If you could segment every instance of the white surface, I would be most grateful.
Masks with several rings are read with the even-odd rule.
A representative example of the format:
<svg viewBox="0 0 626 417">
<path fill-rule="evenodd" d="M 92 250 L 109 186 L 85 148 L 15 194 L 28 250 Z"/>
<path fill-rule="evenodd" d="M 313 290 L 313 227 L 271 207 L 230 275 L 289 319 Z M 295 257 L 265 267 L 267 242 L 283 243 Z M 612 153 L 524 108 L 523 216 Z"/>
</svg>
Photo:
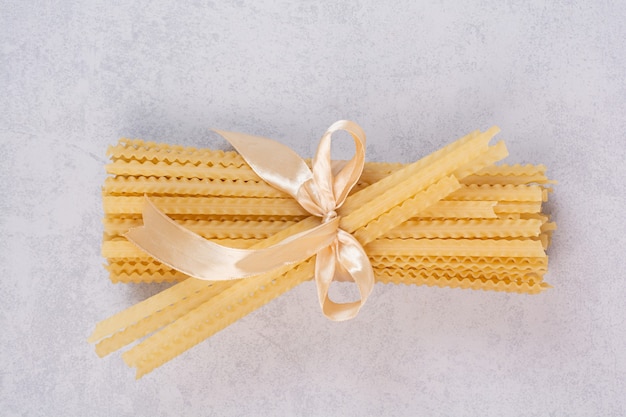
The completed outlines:
<svg viewBox="0 0 626 417">
<path fill-rule="evenodd" d="M 265 2 L 0 2 L 0 276 L 2 280 L 0 328 L 0 408 L 2 415 L 151 415 L 452 415 L 501 416 L 626 415 L 625 255 L 626 159 L 626 7 L 621 2 L 509 2 L 403 1 L 390 8 L 377 2 Z M 559 226 L 550 253 L 549 291 L 537 297 L 421 287 L 378 286 L 358 319 L 332 324 L 321 316 L 312 284 L 307 283 L 252 314 L 137 382 L 117 353 L 100 360 L 85 340 L 96 322 L 158 291 L 158 286 L 110 285 L 99 254 L 102 229 L 100 188 L 104 178 L 105 148 L 122 136 L 197 146 L 225 147 L 209 128 L 243 131 L 282 140 L 304 156 L 311 156 L 324 129 L 341 117 L 358 121 L 368 134 L 368 160 L 409 162 L 476 128 L 500 125 L 514 162 L 548 164 L 549 174 L 560 182 L 548 206 Z"/>
</svg>

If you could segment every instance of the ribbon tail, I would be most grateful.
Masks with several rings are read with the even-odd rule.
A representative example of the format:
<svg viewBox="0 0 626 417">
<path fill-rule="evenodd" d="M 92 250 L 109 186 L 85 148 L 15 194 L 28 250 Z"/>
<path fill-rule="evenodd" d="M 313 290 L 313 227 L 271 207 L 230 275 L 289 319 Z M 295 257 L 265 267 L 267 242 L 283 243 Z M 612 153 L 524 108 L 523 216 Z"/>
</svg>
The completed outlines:
<svg viewBox="0 0 626 417">
<path fill-rule="evenodd" d="M 365 251 L 359 242 L 351 234 L 339 229 L 337 235 L 337 240 L 331 245 L 319 251 L 316 260 L 315 278 L 318 290 L 319 301 L 324 315 L 332 321 L 344 321 L 355 317 L 368 298 L 373 289 L 375 281 L 373 269 Z M 327 296 L 332 280 L 343 281 L 347 280 L 354 281 L 358 288 L 360 295 L 360 301 L 345 303 L 336 303 Z"/>
<path fill-rule="evenodd" d="M 311 171 L 304 161 L 292 150 L 288 147 L 271 139 L 234 132 L 217 131 L 216 132 L 226 139 L 237 151 L 256 174 L 266 182 L 296 198 L 300 187 L 313 176 Z"/>
<path fill-rule="evenodd" d="M 281 266 L 304 260 L 330 244 L 335 238 L 338 225 L 338 220 L 320 225 L 312 229 L 292 236 L 270 247 L 256 250 L 229 248 L 210 241 L 192 232 L 176 223 L 162 212 L 146 197 L 143 212 L 144 225 L 130 230 L 124 235 L 127 239 L 162 263 L 195 278 L 212 281 L 238 279 L 256 275 L 273 270 Z"/>
</svg>

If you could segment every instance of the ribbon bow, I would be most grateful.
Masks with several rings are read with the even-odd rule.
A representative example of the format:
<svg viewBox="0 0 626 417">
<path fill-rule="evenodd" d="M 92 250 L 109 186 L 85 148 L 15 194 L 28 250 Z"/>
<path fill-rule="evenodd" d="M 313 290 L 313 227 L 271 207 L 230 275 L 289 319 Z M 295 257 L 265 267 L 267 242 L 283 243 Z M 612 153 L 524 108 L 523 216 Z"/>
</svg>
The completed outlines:
<svg viewBox="0 0 626 417">
<path fill-rule="evenodd" d="M 322 218 L 321 224 L 307 231 L 296 234 L 272 246 L 262 249 L 238 249 L 225 247 L 205 239 L 177 224 L 158 209 L 147 198 L 143 211 L 144 226 L 131 229 L 125 236 L 136 245 L 161 262 L 192 277 L 205 280 L 227 280 L 244 278 L 267 272 L 284 265 L 302 261 L 316 254 L 315 277 L 320 305 L 326 317 L 337 322 L 355 317 L 373 289 L 374 281 L 373 269 L 361 244 L 350 234 L 339 228 L 339 218 L 336 211 L 343 203 L 351 190 L 356 184 L 363 170 L 365 155 L 365 133 L 356 123 L 342 120 L 333 124 L 322 137 L 310 169 L 298 155 L 286 146 L 269 139 L 239 133 L 218 131 L 240 154 L 254 171 L 266 182 L 294 197 L 303 208 L 313 215 Z M 331 161 L 331 138 L 333 133 L 340 130 L 347 131 L 353 138 L 355 145 L 355 155 L 348 161 Z M 355 282 L 359 290 L 361 300 L 348 303 L 335 303 L 327 296 L 332 280 Z"/>
</svg>

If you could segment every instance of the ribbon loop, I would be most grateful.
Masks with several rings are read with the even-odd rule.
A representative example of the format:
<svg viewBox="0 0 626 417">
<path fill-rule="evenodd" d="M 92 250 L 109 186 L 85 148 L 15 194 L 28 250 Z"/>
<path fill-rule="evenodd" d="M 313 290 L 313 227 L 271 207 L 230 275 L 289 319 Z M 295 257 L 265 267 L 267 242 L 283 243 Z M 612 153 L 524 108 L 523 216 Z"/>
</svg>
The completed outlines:
<svg viewBox="0 0 626 417">
<path fill-rule="evenodd" d="M 301 205 L 311 213 L 323 217 L 328 213 L 337 209 L 342 205 L 350 191 L 357 183 L 363 169 L 365 157 L 365 135 L 362 129 L 354 122 L 342 120 L 332 124 L 322 137 L 312 164 L 312 177 L 304 185 L 304 191 L 299 192 L 296 198 Z M 340 130 L 344 130 L 352 136 L 355 144 L 355 154 L 352 159 L 344 163 L 334 163 L 331 159 L 331 148 L 332 134 Z"/>
<path fill-rule="evenodd" d="M 339 321 L 347 320 L 356 316 L 373 289 L 375 280 L 372 268 L 366 253 L 361 245 L 351 234 L 339 229 L 337 235 L 337 243 L 317 253 L 315 275 L 318 288 L 318 295 L 323 313 L 332 320 Z M 352 281 L 356 283 L 360 294 L 360 301 L 345 303 L 336 303 L 329 299 L 328 294 L 332 281 Z"/>
<path fill-rule="evenodd" d="M 327 318 L 338 321 L 354 318 L 373 289 L 374 274 L 366 253 L 354 236 L 339 228 L 339 220 L 336 211 L 344 202 L 351 189 L 355 186 L 363 170 L 365 155 L 365 133 L 356 123 L 343 120 L 333 124 L 322 137 L 312 164 L 312 172 L 301 158 L 286 146 L 269 139 L 239 133 L 216 131 L 232 144 L 248 164 L 264 181 L 294 197 L 302 207 L 312 214 L 322 218 L 321 224 L 312 229 L 295 235 L 265 249 L 248 250 L 228 248 L 209 241 L 179 225 L 162 213 L 147 199 L 143 213 L 144 225 L 130 230 L 125 236 L 132 242 L 161 262 L 190 276 L 206 280 L 224 280 L 244 278 L 270 271 L 281 266 L 305 260 L 316 253 L 315 279 L 321 308 Z M 353 138 L 355 145 L 355 155 L 348 161 L 332 161 L 330 153 L 332 134 L 339 130 L 347 131 Z M 336 303 L 329 299 L 328 291 L 332 281 L 352 281 L 356 283 L 361 297 L 359 301 L 348 303 Z"/>
</svg>

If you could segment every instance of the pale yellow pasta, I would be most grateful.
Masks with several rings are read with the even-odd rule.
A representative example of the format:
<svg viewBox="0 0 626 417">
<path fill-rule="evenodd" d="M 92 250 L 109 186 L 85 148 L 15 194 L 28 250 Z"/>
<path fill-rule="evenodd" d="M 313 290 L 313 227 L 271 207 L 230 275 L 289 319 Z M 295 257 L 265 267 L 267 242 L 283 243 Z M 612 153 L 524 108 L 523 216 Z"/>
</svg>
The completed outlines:
<svg viewBox="0 0 626 417">
<path fill-rule="evenodd" d="M 228 167 L 249 169 L 243 158 L 237 153 L 233 151 L 202 149 L 165 144 L 158 144 L 137 139 L 131 139 L 121 138 L 117 145 L 109 147 L 107 154 L 114 162 L 121 161 L 125 162 L 136 161 L 140 162 L 147 161 L 185 164 Z M 377 173 L 376 175 L 384 177 L 389 173 L 400 168 L 403 164 L 395 163 L 367 162 L 365 165 L 364 174 Z M 310 160 L 305 160 L 310 165 Z"/>
<path fill-rule="evenodd" d="M 210 220 L 211 216 L 227 216 L 234 218 L 245 216 L 254 216 L 260 219 L 264 216 L 283 217 L 299 217 L 306 216 L 306 212 L 292 199 L 249 197 L 228 197 L 150 196 L 151 200 L 163 211 L 169 215 L 196 215 L 199 219 Z M 521 206 L 520 212 L 535 213 L 542 200 L 542 191 L 540 187 L 532 186 L 464 186 L 431 209 L 429 213 L 440 210 L 440 214 L 432 217 L 458 217 L 462 218 L 473 217 L 484 217 L 480 214 L 460 216 L 455 216 L 453 211 L 467 209 L 472 213 L 472 207 L 488 207 L 490 202 L 507 203 L 502 205 L 502 212 L 513 212 Z M 145 199 L 141 196 L 130 196 L 104 195 L 103 204 L 106 216 L 114 219 L 123 218 L 133 218 L 140 219 L 140 215 Z M 486 201 L 484 205 L 474 204 L 473 201 Z M 493 210 L 489 210 L 489 217 L 494 217 Z M 521 200 L 510 201 L 516 198 Z"/>
<path fill-rule="evenodd" d="M 540 235 L 542 220 L 538 219 L 520 220 L 501 220 L 454 220 L 436 221 L 408 221 L 388 232 L 384 237 L 393 239 L 446 238 L 476 238 L 535 237 Z M 151 258 L 126 241 L 119 240 L 114 242 L 106 242 L 103 249 L 104 256 L 113 259 L 125 259 L 124 263 L 120 261 L 113 262 L 109 267 L 110 275 L 112 282 L 168 282 L 180 280 L 187 278 L 184 274 L 174 271 L 160 264 L 151 262 Z M 274 224 L 270 222 L 256 223 L 254 227 L 246 228 L 246 221 L 238 224 L 215 222 L 203 222 L 204 224 L 196 226 L 182 223 L 191 230 L 196 232 L 207 238 L 226 237 L 240 237 L 244 235 L 250 238 L 260 239 L 272 233 L 261 230 Z M 247 247 L 257 240 L 247 238 L 244 242 L 229 245 L 237 247 Z M 489 264 L 482 264 L 481 269 L 489 268 Z M 272 227 L 273 232 L 281 228 Z M 221 244 L 230 244 L 227 240 Z M 241 230 L 236 229 L 241 226 Z"/>
<path fill-rule="evenodd" d="M 153 175 L 149 176 L 138 176 L 119 175 L 105 179 L 103 190 L 105 195 L 128 195 L 133 196 L 147 194 L 156 196 L 165 195 L 177 195 L 182 196 L 189 195 L 212 196 L 253 197 L 290 198 L 285 193 L 258 179 L 254 180 L 211 178 L 162 177 Z M 484 175 L 467 177 L 461 182 L 466 185 L 522 185 L 534 182 L 539 182 L 536 177 L 528 176 L 496 176 Z M 366 171 L 361 177 L 355 191 L 362 189 L 396 171 L 379 171 L 366 176 Z"/>
<path fill-rule="evenodd" d="M 116 176 L 105 179 L 103 190 L 104 196 L 126 196 L 133 197 L 147 194 L 153 196 L 197 196 L 254 197 L 283 198 L 287 200 L 292 197 L 261 181 L 246 181 L 238 179 L 179 178 L 175 178 L 148 176 Z M 493 185 L 495 190 L 497 186 L 510 186 L 514 184 L 477 184 L 464 182 L 464 187 L 475 187 L 481 185 Z M 372 183 L 360 181 L 353 191 L 359 191 Z"/>
<path fill-rule="evenodd" d="M 212 298 L 210 302 L 204 303 L 166 327 L 150 336 L 124 353 L 122 357 L 127 364 L 137 368 L 137 379 L 168 361 L 263 305 L 272 299 L 306 280 L 314 273 L 314 260 L 310 259 L 294 266 L 280 268 L 278 273 L 270 273 L 259 276 L 238 281 L 226 290 L 221 292 Z"/>
<path fill-rule="evenodd" d="M 543 257 L 530 258 L 478 257 L 469 257 L 405 256 L 390 253 L 383 255 L 373 255 L 369 257 L 374 268 L 382 269 L 387 268 L 415 269 L 428 271 L 433 270 L 443 270 L 464 273 L 488 274 L 491 279 L 499 279 L 503 277 L 513 276 L 523 279 L 530 275 L 534 275 L 536 280 L 547 271 L 547 258 Z M 186 280 L 188 276 L 155 261 L 146 260 L 139 262 L 113 262 L 107 266 L 113 282 L 135 283 L 144 282 L 169 282 Z"/>
<path fill-rule="evenodd" d="M 178 302 L 187 300 L 213 284 L 212 282 L 205 281 L 194 279 L 190 279 L 178 284 L 151 297 L 99 323 L 89 340 L 96 341 L 113 333 L 123 329 L 137 322 L 167 306 L 174 304 Z M 277 233 L 269 238 L 262 240 L 256 248 L 261 248 L 273 245 L 292 235 L 309 229 L 315 226 L 316 220 L 312 218 L 307 219 Z"/>
<path fill-rule="evenodd" d="M 423 256 L 419 254 L 403 255 L 391 253 L 386 253 L 381 255 L 370 255 L 369 258 L 372 264 L 382 267 L 386 265 L 395 267 L 416 268 L 456 268 L 467 269 L 475 266 L 480 269 L 505 270 L 514 269 L 528 271 L 547 271 L 547 257 L 543 255 L 539 257 L 500 257 L 478 256 Z M 171 270 L 168 267 L 151 258 L 144 258 L 140 260 L 122 260 L 111 262 L 106 268 L 116 273 L 133 273 L 144 274 L 153 272 L 160 273 Z"/>
<path fill-rule="evenodd" d="M 417 178 L 424 183 L 424 187 L 440 178 L 453 174 L 458 169 L 470 162 L 474 158 L 479 157 L 488 151 L 488 142 L 497 132 L 498 128 L 493 128 L 486 132 L 481 134 L 472 133 L 408 166 L 401 169 L 373 184 L 363 191 L 355 193 L 344 204 L 341 208 L 342 213 L 353 213 L 358 210 L 362 210 L 365 205 L 369 203 L 373 196 L 380 198 L 389 192 L 395 186 L 408 178 Z M 431 167 L 432 171 L 428 172 L 424 167 Z M 426 181 L 426 177 L 432 181 Z"/>
<path fill-rule="evenodd" d="M 429 208 L 419 213 L 418 219 L 463 219 L 467 218 L 482 219 L 489 219 L 498 217 L 494 209 L 498 203 L 497 201 L 440 201 Z"/>
<path fill-rule="evenodd" d="M 489 147 L 487 151 L 481 154 L 480 156 L 457 168 L 453 174 L 458 178 L 464 178 L 482 170 L 483 169 L 493 165 L 495 162 L 499 161 L 508 156 L 508 151 L 505 145 L 504 141 L 500 141 L 493 146 Z"/>
<path fill-rule="evenodd" d="M 199 306 L 208 301 L 216 295 L 224 291 L 234 284 L 234 281 L 218 281 L 209 286 L 203 288 L 203 291 L 198 292 L 196 296 L 190 298 L 186 304 L 180 303 L 167 305 L 136 322 L 100 341 L 96 346 L 96 352 L 100 357 L 105 356 L 157 330 L 163 326 L 163 323 L 170 323 L 185 315 L 189 311 Z M 181 274 L 178 270 L 172 272 Z"/>
<path fill-rule="evenodd" d="M 233 239 L 266 238 L 287 227 L 297 223 L 293 220 L 277 221 L 251 221 L 191 220 L 177 220 L 178 223 L 191 231 L 209 239 L 229 238 Z M 107 234 L 112 236 L 125 234 L 130 228 L 141 226 L 142 222 L 141 217 L 131 219 L 104 219 L 104 229 Z"/>
<path fill-rule="evenodd" d="M 544 190 L 541 186 L 523 185 L 503 185 L 497 184 L 495 185 L 470 185 L 462 187 L 447 197 L 446 200 L 484 201 L 515 202 L 539 202 L 544 201 Z"/>
<path fill-rule="evenodd" d="M 155 367 L 176 356 L 233 321 L 235 317 L 239 318 L 277 296 L 292 287 L 284 279 L 290 277 L 294 285 L 307 279 L 313 274 L 311 269 L 312 261 L 308 260 L 293 268 L 287 267 L 280 268 L 279 271 L 261 275 L 257 277 L 242 280 L 225 291 L 213 297 L 210 303 L 206 303 L 196 309 L 189 312 L 183 319 L 187 319 L 187 323 L 177 321 L 140 343 L 123 355 L 124 360 L 130 365 L 138 367 L 138 376 L 151 370 Z M 207 322 L 206 317 L 212 318 L 217 316 L 220 320 Z M 399 210 L 411 208 L 406 206 L 395 208 Z M 195 330 L 191 333 L 184 333 L 191 328 Z M 170 340 L 179 341 L 173 345 Z M 372 238 L 365 233 L 364 238 Z M 276 282 L 284 283 L 280 287 Z M 266 291 L 267 287 L 274 291 Z M 241 303 L 237 300 L 246 300 Z"/>
<path fill-rule="evenodd" d="M 198 166 L 187 164 L 160 162 L 145 161 L 141 162 L 135 160 L 128 162 L 116 161 L 106 165 L 106 170 L 108 174 L 127 176 L 152 176 L 172 178 L 208 178 L 251 181 L 259 181 L 259 177 L 250 169 L 233 169 L 228 167 L 218 166 Z"/>
<path fill-rule="evenodd" d="M 132 243 L 127 240 L 119 238 L 114 240 L 103 241 L 101 253 L 104 258 L 141 258 L 148 255 Z M 244 248 L 248 247 L 252 244 L 260 242 L 265 239 L 210 239 L 213 241 L 224 246 L 236 248 Z"/>
<path fill-rule="evenodd" d="M 414 208 L 411 204 L 417 207 L 427 205 L 429 201 L 435 198 L 440 198 L 449 191 L 449 186 L 450 180 L 443 181 L 439 187 L 433 186 L 419 195 L 420 198 L 413 200 L 408 204 L 395 207 L 391 210 L 391 214 L 383 219 L 382 222 L 389 224 L 389 229 L 402 222 L 404 219 Z M 243 293 L 240 289 L 233 297 L 247 297 L 249 294 L 248 288 L 249 284 L 257 280 L 256 286 L 261 287 L 270 284 L 265 281 L 275 279 L 291 269 L 287 266 L 279 269 L 278 271 L 239 281 L 236 286 L 243 286 Z M 144 346 L 144 349 L 151 349 L 148 340 L 153 340 L 157 345 L 161 331 L 128 352 L 134 352 L 140 346 Z M 213 297 L 210 304 L 212 307 L 215 303 L 215 299 L 226 296 L 227 292 L 223 292 Z M 186 299 L 179 301 L 187 306 L 195 305 L 195 301 Z M 362 234 L 364 239 L 370 239 L 375 236 L 371 230 L 368 235 L 367 231 Z M 127 353 L 125 360 L 132 362 L 133 353 Z M 310 276 L 304 277 L 297 276 L 300 282 L 309 278 Z M 196 310 L 192 310 L 188 308 L 190 314 L 195 314 Z M 158 322 L 159 328 L 167 323 Z M 194 297 L 201 296 L 202 292 L 194 294 Z M 273 294 L 271 298 L 274 298 L 280 294 Z M 303 271 L 306 269 L 300 269 L 296 266 L 297 270 Z M 228 304 L 232 307 L 235 303 Z M 264 244 L 265 240 L 259 243 Z M 229 287 L 229 291 L 234 287 Z"/>
<path fill-rule="evenodd" d="M 447 179 L 440 182 L 441 185 L 435 185 L 430 188 L 419 196 L 413 204 L 418 205 L 428 205 L 430 201 L 435 200 L 450 192 L 452 186 L 458 186 L 458 182 Z M 384 218 L 379 220 L 379 224 L 388 223 L 387 228 L 393 228 L 393 224 L 397 224 L 403 221 L 408 214 L 401 214 L 407 212 L 415 208 L 406 206 L 404 207 L 400 206 L 392 209 L 390 213 Z M 116 342 L 107 342 L 104 346 L 102 352 L 109 353 L 111 348 L 120 348 L 119 344 L 122 340 L 128 343 L 133 340 L 133 337 L 128 336 L 129 332 L 123 331 L 123 336 L 113 338 Z M 142 330 L 135 335 L 140 338 L 144 333 L 148 327 L 152 329 L 156 326 L 161 327 L 163 323 L 152 318 L 147 321 L 152 326 L 137 324 L 136 327 Z M 185 303 L 186 307 L 186 311 L 191 310 L 197 305 L 199 297 L 205 297 L 204 292 L 200 292 L 198 296 L 193 297 L 190 301 Z M 363 231 L 362 235 L 364 239 L 371 239 L 376 236 L 378 231 L 371 229 Z M 161 320 L 168 320 L 175 316 L 170 315 L 164 316 Z M 177 312 L 183 311 L 180 303 L 176 307 Z M 214 293 L 211 298 L 221 297 L 221 293 L 216 295 Z M 167 309 L 167 311 L 174 311 L 174 307 Z"/>
<path fill-rule="evenodd" d="M 234 285 L 227 290 L 213 298 L 212 302 L 203 305 L 161 331 L 150 337 L 124 354 L 124 359 L 131 365 L 138 366 L 138 376 L 148 371 L 192 346 L 212 333 L 201 330 L 208 328 L 200 317 L 211 316 L 217 314 L 221 316 L 228 313 L 218 311 L 211 313 L 220 304 L 220 300 L 224 298 L 223 302 L 233 307 L 231 299 L 247 299 L 249 293 L 255 293 L 254 287 L 263 287 L 270 282 L 275 282 L 279 280 L 279 275 L 271 273 L 269 277 L 262 276 L 243 280 Z M 400 206 L 393 195 L 384 195 L 372 199 L 366 199 L 381 212 L 387 212 L 389 205 L 399 211 L 403 210 L 408 211 L 403 216 L 393 217 L 401 220 L 394 227 L 410 217 L 411 205 L 406 203 Z M 457 164 L 463 164 L 467 159 L 467 151 L 463 155 L 455 154 L 437 164 L 429 170 L 432 178 L 437 178 L 437 174 L 444 177 L 447 170 L 459 169 Z M 364 217 L 369 211 L 361 207 L 342 219 L 343 228 L 349 231 L 353 231 L 358 228 L 351 225 L 351 216 L 355 225 L 359 219 Z M 196 335 L 188 334 L 176 336 L 177 332 L 184 332 L 190 326 L 196 330 Z M 405 193 L 408 184 L 400 182 L 394 191 Z M 268 300 L 253 298 L 258 301 L 262 301 L 261 305 L 283 292 L 277 292 L 265 296 Z M 227 324 L 231 320 L 220 319 L 218 328 Z M 375 239 L 377 235 L 372 237 L 365 233 L 360 237 L 363 242 L 366 238 Z M 407 170 L 407 176 L 415 175 L 411 170 Z M 176 342 L 170 345 L 170 339 Z M 373 231 L 380 232 L 376 227 Z M 415 203 L 420 204 L 418 199 Z M 358 230 L 354 233 L 358 235 Z"/>
<path fill-rule="evenodd" d="M 209 151 L 127 140 L 110 149 L 113 162 L 106 170 L 115 176 L 106 180 L 103 194 L 105 211 L 103 255 L 109 259 L 108 269 L 113 282 L 183 281 L 169 289 L 99 324 L 90 341 L 101 340 L 97 347 L 98 354 L 105 355 L 162 328 L 122 356 L 129 365 L 137 367 L 138 377 L 162 364 L 296 285 L 311 278 L 313 270 L 312 259 L 248 279 L 213 283 L 192 279 L 155 261 L 120 236 L 130 228 L 140 225 L 144 194 L 148 194 L 158 207 L 179 223 L 204 237 L 232 247 L 264 247 L 317 224 L 293 199 L 267 185 L 233 152 Z M 541 202 L 548 199 L 544 166 L 492 166 L 507 154 L 503 143 L 487 146 L 496 129 L 482 133 L 475 132 L 413 164 L 367 164 L 359 183 L 340 211 L 342 228 L 354 234 L 365 245 L 379 282 L 383 282 L 536 293 L 550 286 L 541 281 L 548 267 L 545 252 L 553 228 L 541 211 Z"/>
<path fill-rule="evenodd" d="M 237 153 L 233 151 L 229 151 L 201 149 L 164 144 L 158 144 L 137 139 L 133 139 L 121 138 L 117 145 L 109 147 L 107 154 L 113 162 L 122 161 L 145 161 L 187 164 L 212 166 L 235 167 L 244 167 L 246 164 L 242 157 Z"/>
<path fill-rule="evenodd" d="M 541 231 L 553 230 L 554 223 L 544 223 L 540 218 L 530 219 L 449 219 L 443 220 L 434 219 L 426 220 L 408 220 L 383 236 L 389 238 L 482 238 L 505 237 L 525 237 L 538 236 Z M 207 239 L 264 239 L 296 222 L 290 221 L 247 221 L 181 220 L 177 223 Z M 105 232 L 112 237 L 120 236 L 131 228 L 141 226 L 141 219 L 105 220 Z"/>
<path fill-rule="evenodd" d="M 292 216 L 301 216 L 309 214 L 293 199 L 253 198 L 221 197 L 151 197 L 152 202 L 162 211 L 167 214 L 192 214 L 215 215 L 245 215 L 258 216 L 269 215 Z M 109 196 L 103 196 L 103 207 L 106 214 L 138 214 L 142 212 L 145 202 L 145 197 Z"/>
<path fill-rule="evenodd" d="M 469 177 L 478 176 L 533 176 L 541 174 L 545 174 L 547 168 L 543 165 L 531 165 L 533 164 L 521 165 L 520 164 L 510 165 L 504 164 L 499 166 L 489 166 L 475 173 Z"/>
<path fill-rule="evenodd" d="M 541 213 L 541 201 L 533 202 L 509 202 L 505 201 L 503 202 L 498 202 L 494 208 L 495 214 L 521 213 L 526 213 L 530 214 L 535 213 Z"/>
<path fill-rule="evenodd" d="M 246 197 L 289 198 L 287 194 L 262 181 L 246 181 L 239 179 L 182 178 L 173 178 L 150 176 L 115 176 L 106 179 L 103 189 L 104 195 L 128 195 L 132 196 L 148 194 L 155 196 L 169 195 L 184 196 L 211 196 Z"/>
<path fill-rule="evenodd" d="M 237 170 L 237 176 L 229 175 L 225 177 L 237 180 L 246 177 L 252 177 L 256 176 L 237 153 L 220 151 L 200 150 L 194 148 L 159 144 L 137 140 L 122 139 L 118 145 L 110 148 L 108 153 L 115 164 L 128 163 L 138 163 L 147 161 L 160 167 L 171 163 L 187 165 L 194 167 L 223 167 Z M 487 164 L 485 168 L 464 179 L 464 183 L 486 184 L 484 183 L 521 184 L 534 182 L 541 183 L 548 183 L 545 173 L 545 166 L 541 165 L 511 166 L 507 165 L 495 166 Z M 393 172 L 401 168 L 402 164 L 392 163 L 374 163 L 370 162 L 365 164 L 364 170 L 361 178 L 362 183 L 370 184 L 384 178 Z M 490 159 L 492 153 L 500 152 L 502 144 L 498 143 L 483 158 Z M 226 179 L 219 176 L 220 170 L 213 171 L 217 176 L 203 177 L 204 180 L 222 180 Z M 466 176 L 461 172 L 466 168 L 462 167 L 455 173 L 458 178 Z M 468 140 L 480 132 L 474 132 L 463 139 Z M 145 170 L 149 176 L 156 178 L 157 172 L 150 172 Z M 463 141 L 457 141 L 449 147 L 459 146 Z M 451 148 L 443 148 L 441 152 L 447 152 Z M 257 176 L 255 182 L 263 183 Z"/>
<path fill-rule="evenodd" d="M 379 239 L 368 244 L 365 248 L 367 253 L 372 256 L 388 253 L 403 255 L 419 254 L 423 256 L 476 256 L 503 257 L 536 257 L 543 256 L 544 252 L 541 242 L 529 239 L 423 239 Z"/>
<path fill-rule="evenodd" d="M 416 271 L 401 269 L 392 269 L 386 268 L 381 270 L 377 270 L 377 281 L 385 283 L 423 285 L 455 288 L 472 289 L 525 293 L 528 294 L 536 294 L 550 287 L 551 286 L 543 282 L 538 282 L 530 280 L 521 282 L 515 280 L 503 279 L 496 280 L 484 277 L 465 277 L 458 275 L 437 274 L 426 271 Z"/>
<path fill-rule="evenodd" d="M 431 220 L 409 221 L 385 234 L 383 237 L 388 238 L 399 238 L 403 239 L 416 238 L 454 238 L 477 238 L 482 239 L 512 237 L 527 237 L 538 236 L 541 230 L 542 221 L 538 219 L 521 219 L 517 220 L 505 219 L 448 219 L 446 220 Z"/>
</svg>

